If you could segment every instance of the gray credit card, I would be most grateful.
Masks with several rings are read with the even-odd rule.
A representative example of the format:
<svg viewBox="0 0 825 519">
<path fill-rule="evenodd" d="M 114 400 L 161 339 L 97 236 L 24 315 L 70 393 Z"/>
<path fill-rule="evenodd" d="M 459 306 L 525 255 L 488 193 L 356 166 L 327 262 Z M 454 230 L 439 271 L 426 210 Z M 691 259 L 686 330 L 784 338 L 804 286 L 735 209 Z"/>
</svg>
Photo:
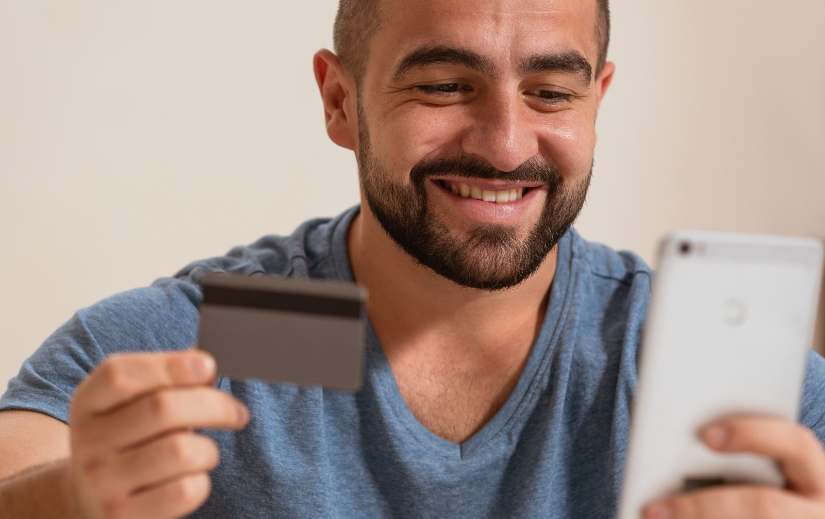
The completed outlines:
<svg viewBox="0 0 825 519">
<path fill-rule="evenodd" d="M 198 346 L 215 356 L 220 375 L 236 378 L 246 378 L 350 390 L 360 389 L 363 380 L 364 322 L 362 317 L 367 290 L 357 285 L 321 280 L 302 280 L 278 278 L 260 275 L 247 276 L 212 273 L 202 278 L 203 302 L 201 306 Z"/>
</svg>

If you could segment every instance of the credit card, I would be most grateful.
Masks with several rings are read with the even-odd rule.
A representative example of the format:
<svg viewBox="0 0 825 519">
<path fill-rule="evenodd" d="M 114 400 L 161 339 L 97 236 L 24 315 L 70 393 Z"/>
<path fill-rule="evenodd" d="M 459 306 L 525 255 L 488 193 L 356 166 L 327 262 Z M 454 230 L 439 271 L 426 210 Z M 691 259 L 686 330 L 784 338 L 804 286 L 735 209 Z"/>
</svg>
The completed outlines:
<svg viewBox="0 0 825 519">
<path fill-rule="evenodd" d="M 363 314 L 367 291 L 359 285 L 322 280 L 281 278 L 260 275 L 250 276 L 210 273 L 202 278 L 203 302 L 201 306 L 198 345 L 216 358 L 219 375 L 237 379 L 258 379 L 267 381 L 350 390 L 359 390 L 363 383 L 364 329 Z"/>
</svg>

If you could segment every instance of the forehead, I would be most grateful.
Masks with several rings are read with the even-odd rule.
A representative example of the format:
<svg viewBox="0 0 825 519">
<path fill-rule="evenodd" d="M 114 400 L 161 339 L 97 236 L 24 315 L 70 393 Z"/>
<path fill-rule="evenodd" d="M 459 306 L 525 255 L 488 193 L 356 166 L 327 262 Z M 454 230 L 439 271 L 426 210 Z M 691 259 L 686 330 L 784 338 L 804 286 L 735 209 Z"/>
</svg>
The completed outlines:
<svg viewBox="0 0 825 519">
<path fill-rule="evenodd" d="M 595 0 L 460 0 L 383 0 L 381 26 L 372 43 L 371 61 L 378 66 L 391 66 L 393 61 L 420 47 L 430 45 L 446 45 L 470 49 L 490 58 L 502 67 L 535 53 L 576 51 L 584 55 L 594 67 L 598 57 L 598 45 L 596 37 L 597 5 Z"/>
</svg>

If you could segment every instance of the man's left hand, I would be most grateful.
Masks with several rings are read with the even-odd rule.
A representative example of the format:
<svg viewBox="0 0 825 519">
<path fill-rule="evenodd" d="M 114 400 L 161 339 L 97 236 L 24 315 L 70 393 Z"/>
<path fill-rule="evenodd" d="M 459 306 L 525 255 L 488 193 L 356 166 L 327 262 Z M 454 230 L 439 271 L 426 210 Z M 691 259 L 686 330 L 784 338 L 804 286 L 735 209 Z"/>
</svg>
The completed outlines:
<svg viewBox="0 0 825 519">
<path fill-rule="evenodd" d="M 645 508 L 643 516 L 648 519 L 784 519 L 825 518 L 825 452 L 816 436 L 809 430 L 798 424 L 777 419 L 758 417 L 736 417 L 717 422 L 705 428 L 700 435 L 711 450 L 723 453 L 749 452 L 774 459 L 785 476 L 786 488 L 751 485 L 724 485 L 677 495 L 653 502 Z"/>
</svg>

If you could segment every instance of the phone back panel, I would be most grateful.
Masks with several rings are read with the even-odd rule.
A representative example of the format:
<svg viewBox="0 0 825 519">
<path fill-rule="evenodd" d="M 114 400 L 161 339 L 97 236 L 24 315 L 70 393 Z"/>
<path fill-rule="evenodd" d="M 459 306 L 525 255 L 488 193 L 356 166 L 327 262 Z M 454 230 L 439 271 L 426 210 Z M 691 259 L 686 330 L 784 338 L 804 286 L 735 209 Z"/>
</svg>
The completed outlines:
<svg viewBox="0 0 825 519">
<path fill-rule="evenodd" d="M 708 233 L 679 232 L 670 235 L 661 244 L 659 269 L 655 276 L 651 308 L 646 325 L 639 368 L 639 391 L 634 408 L 630 445 L 619 518 L 638 519 L 643 506 L 657 497 L 714 484 L 744 482 L 783 485 L 783 477 L 771 460 L 751 455 L 719 455 L 706 448 L 699 439 L 699 429 L 718 418 L 739 414 L 757 414 L 796 420 L 806 364 L 807 351 L 811 342 L 822 269 L 822 244 L 817 240 Z"/>
</svg>

